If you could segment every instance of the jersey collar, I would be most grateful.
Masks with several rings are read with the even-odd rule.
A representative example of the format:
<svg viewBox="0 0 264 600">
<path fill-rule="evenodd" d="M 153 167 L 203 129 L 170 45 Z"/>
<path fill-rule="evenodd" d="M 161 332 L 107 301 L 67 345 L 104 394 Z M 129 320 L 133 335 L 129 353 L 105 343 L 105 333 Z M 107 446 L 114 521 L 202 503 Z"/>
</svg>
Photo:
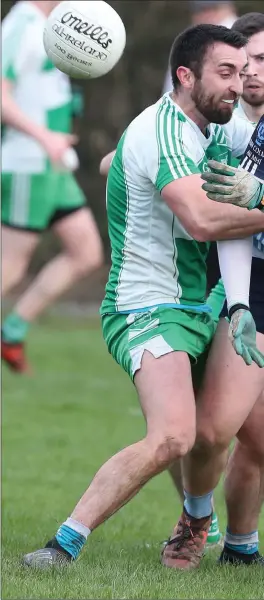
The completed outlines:
<svg viewBox="0 0 264 600">
<path fill-rule="evenodd" d="M 165 97 L 169 103 L 173 106 L 175 107 L 176 111 L 180 113 L 184 116 L 186 120 L 191 126 L 195 131 L 203 146 L 204 147 L 205 147 L 209 146 L 212 141 L 214 130 L 214 126 L 210 123 L 207 128 L 209 135 L 207 136 L 204 135 L 201 130 L 198 126 L 192 119 L 188 117 L 182 109 L 171 97 L 171 92 L 166 92 L 163 96 L 161 100 L 163 100 Z"/>
</svg>

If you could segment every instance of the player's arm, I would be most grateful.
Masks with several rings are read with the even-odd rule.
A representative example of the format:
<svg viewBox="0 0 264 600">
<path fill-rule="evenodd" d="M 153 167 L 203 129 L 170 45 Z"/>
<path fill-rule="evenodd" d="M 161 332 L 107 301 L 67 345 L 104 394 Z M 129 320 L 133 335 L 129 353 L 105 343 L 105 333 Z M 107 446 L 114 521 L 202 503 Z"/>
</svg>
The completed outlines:
<svg viewBox="0 0 264 600">
<path fill-rule="evenodd" d="M 217 242 L 217 246 L 220 270 L 225 290 L 227 301 L 227 307 L 229 311 L 235 304 L 241 304 L 248 308 L 249 306 L 249 291 L 251 270 L 252 254 L 252 237 L 234 240 L 228 240 Z"/>
<path fill-rule="evenodd" d="M 33 121 L 21 110 L 12 95 L 13 87 L 12 81 L 4 78 L 2 81 L 2 122 L 7 125 L 12 127 L 33 138 L 41 144 L 42 144 L 47 130 Z"/>
<path fill-rule="evenodd" d="M 65 154 L 71 147 L 73 145 L 77 143 L 78 139 L 75 135 L 59 133 L 51 131 L 32 120 L 19 107 L 13 96 L 13 82 L 3 77 L 2 82 L 2 122 L 7 125 L 14 128 L 35 139 L 44 149 L 53 163 L 64 162 Z M 67 157 L 65 161 L 67 167 Z M 71 168 L 70 163 L 68 168 Z"/>
<path fill-rule="evenodd" d="M 222 240 L 231 240 L 218 243 L 218 251 L 221 273 L 229 305 L 229 313 L 230 319 L 229 336 L 235 350 L 247 364 L 251 364 L 253 361 L 261 367 L 264 367 L 264 357 L 258 350 L 256 346 L 256 329 L 254 321 L 249 309 L 249 291 L 252 250 L 251 240 L 233 238 L 241 238 L 263 230 L 264 224 L 264 214 L 257 210 L 250 211 L 229 205 L 220 205 L 209 201 L 201 187 L 202 181 L 200 175 L 191 175 L 174 181 L 166 185 L 161 192 L 162 197 L 179 219 L 191 236 L 199 241 Z M 215 211 L 215 207 L 226 210 Z"/>
<path fill-rule="evenodd" d="M 234 206 L 215 203 L 208 199 L 205 192 L 202 188 L 203 183 L 200 174 L 196 174 L 176 179 L 165 185 L 161 191 L 161 195 L 164 200 L 179 219 L 182 224 L 191 236 L 198 241 L 210 241 L 231 239 L 238 238 L 244 238 L 256 233 L 263 231 L 264 223 L 264 214 L 257 210 L 247 211 Z"/>
<path fill-rule="evenodd" d="M 238 168 L 231 167 L 220 163 L 216 161 L 209 161 L 208 164 L 211 170 L 203 175 L 205 182 L 203 189 L 207 192 L 208 198 L 218 202 L 229 203 L 250 209 L 257 208 L 264 211 L 264 116 L 262 116 L 257 126 L 253 131 L 251 138 L 245 149 L 245 142 L 248 138 L 247 130 L 245 131 L 244 142 L 237 146 L 237 153 L 241 156 L 242 150 L 246 151 Z M 238 119 L 238 124 L 245 127 L 245 121 Z"/>
<path fill-rule="evenodd" d="M 242 357 L 246 364 L 250 365 L 253 361 L 260 367 L 264 367 L 264 355 L 256 348 L 256 327 L 250 311 L 250 301 L 249 294 L 252 256 L 252 238 L 241 240 L 236 240 L 222 241 L 217 243 L 220 269 L 225 289 L 227 300 L 228 313 L 230 322 L 229 331 L 229 337 L 236 353 Z"/>
<path fill-rule="evenodd" d="M 103 176 L 107 177 L 111 164 L 112 161 L 116 151 L 115 149 L 114 151 L 112 151 L 105 156 L 103 158 L 100 163 L 99 170 L 100 174 Z"/>
<path fill-rule="evenodd" d="M 202 175 L 204 181 L 203 188 L 206 192 L 209 199 L 222 203 L 230 204 L 251 210 L 256 207 L 264 211 L 264 184 L 259 181 L 254 175 L 241 169 L 222 164 L 217 161 L 209 161 L 208 166 L 212 170 Z"/>
<path fill-rule="evenodd" d="M 42 146 L 52 162 L 56 164 L 59 163 L 68 168 L 76 168 L 77 156 L 71 146 L 77 142 L 76 136 L 54 132 L 49 130 L 36 122 L 21 109 L 15 99 L 14 90 L 19 81 L 25 77 L 30 69 L 32 71 L 32 56 L 35 62 L 42 61 L 42 46 L 38 39 L 33 36 L 34 27 L 26 16 L 24 22 L 7 18 L 3 20 L 2 27 L 2 77 L 1 81 L 2 103 L 2 122 L 7 125 L 31 137 Z"/>
<path fill-rule="evenodd" d="M 178 154 L 172 152 L 169 146 L 164 147 L 164 152 L 160 154 L 159 169 L 155 184 L 159 189 L 164 200 L 193 238 L 199 241 L 224 240 L 233 240 L 237 238 L 242 238 L 263 230 L 264 222 L 264 214 L 257 210 L 249 212 L 238 207 L 221 205 L 210 201 L 202 188 L 202 179 L 191 153 L 192 149 L 186 147 L 182 140 L 178 138 Z M 239 316 L 238 324 L 236 328 L 241 344 L 235 350 L 242 355 L 245 361 L 249 363 L 253 359 L 257 364 L 264 365 L 264 357 L 256 350 L 256 330 L 253 318 L 246 305 L 246 317 L 241 322 L 240 314 L 237 310 L 232 317 L 232 323 L 237 315 Z M 251 263 L 251 255 L 248 251 L 248 243 L 241 239 L 241 256 L 235 256 L 231 266 L 226 266 L 235 286 L 239 275 L 243 280 L 244 290 L 248 294 Z M 251 335 L 247 348 L 242 344 L 244 328 L 249 318 Z M 225 286 L 226 283 L 226 272 L 222 271 Z M 243 271 L 239 272 L 242 263 L 245 267 Z M 232 331 L 232 324 L 229 329 Z"/>
</svg>

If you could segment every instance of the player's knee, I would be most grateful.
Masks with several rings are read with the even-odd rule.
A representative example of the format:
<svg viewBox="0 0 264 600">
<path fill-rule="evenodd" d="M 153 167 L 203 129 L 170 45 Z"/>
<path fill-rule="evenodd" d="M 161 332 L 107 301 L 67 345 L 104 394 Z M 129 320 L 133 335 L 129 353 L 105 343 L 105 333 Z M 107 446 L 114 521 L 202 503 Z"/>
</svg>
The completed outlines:
<svg viewBox="0 0 264 600">
<path fill-rule="evenodd" d="M 103 253 L 98 250 L 97 251 L 92 254 L 93 255 L 88 255 L 82 256 L 80 263 L 78 263 L 78 271 L 81 276 L 84 276 L 89 273 L 89 272 L 98 270 L 103 264 Z"/>
<path fill-rule="evenodd" d="M 164 469 L 177 460 L 185 456 L 192 448 L 194 444 L 195 440 L 195 432 L 190 431 L 182 432 L 178 435 L 170 434 L 166 434 L 157 441 L 155 446 L 154 455 L 154 459 L 156 464 L 159 469 Z"/>
<path fill-rule="evenodd" d="M 76 269 L 78 276 L 82 277 L 86 275 L 90 272 L 94 271 L 100 268 L 103 264 L 103 249 L 100 239 L 98 243 L 91 248 L 87 247 L 87 249 L 83 248 L 81 252 L 75 258 Z"/>
<path fill-rule="evenodd" d="M 5 274 L 7 274 L 9 279 L 12 279 L 13 285 L 17 284 L 23 278 L 27 271 L 29 260 L 27 257 L 21 257 L 17 256 L 12 258 L 3 256 L 2 259 L 2 278 L 5 279 Z"/>
<path fill-rule="evenodd" d="M 210 454 L 214 452 L 221 452 L 229 446 L 231 439 L 227 431 L 213 426 L 213 424 L 204 423 L 199 425 L 197 429 L 197 434 L 195 447 L 195 451 L 206 454 Z"/>
</svg>

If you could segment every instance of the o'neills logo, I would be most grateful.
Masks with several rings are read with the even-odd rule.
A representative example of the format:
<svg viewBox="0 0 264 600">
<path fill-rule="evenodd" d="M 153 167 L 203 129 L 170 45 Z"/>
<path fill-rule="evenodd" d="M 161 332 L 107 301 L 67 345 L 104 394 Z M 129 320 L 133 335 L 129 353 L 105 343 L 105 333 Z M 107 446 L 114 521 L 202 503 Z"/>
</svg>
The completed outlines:
<svg viewBox="0 0 264 600">
<path fill-rule="evenodd" d="M 109 33 L 102 27 L 97 25 L 82 21 L 82 19 L 75 16 L 71 12 L 67 12 L 60 19 L 61 23 L 66 25 L 72 29 L 80 34 L 83 34 L 99 44 L 102 48 L 107 49 L 112 40 Z"/>
</svg>

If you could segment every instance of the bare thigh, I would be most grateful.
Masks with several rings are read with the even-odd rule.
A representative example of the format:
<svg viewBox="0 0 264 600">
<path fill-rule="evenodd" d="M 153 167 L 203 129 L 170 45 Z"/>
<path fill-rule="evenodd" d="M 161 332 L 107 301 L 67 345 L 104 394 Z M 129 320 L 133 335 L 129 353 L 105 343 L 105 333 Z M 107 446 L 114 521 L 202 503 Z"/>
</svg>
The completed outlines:
<svg viewBox="0 0 264 600">
<path fill-rule="evenodd" d="M 197 408 L 197 424 L 198 436 L 207 437 L 212 444 L 228 445 L 229 441 L 236 435 L 247 418 L 260 395 L 264 386 L 264 370 L 254 365 L 247 366 L 241 358 L 237 356 L 228 338 L 228 323 L 221 319 L 207 361 L 205 375 L 198 395 Z M 263 334 L 258 334 L 258 348 L 264 352 L 264 338 Z"/>
<path fill-rule="evenodd" d="M 84 207 L 77 211 L 70 214 L 54 224 L 53 229 L 60 239 L 64 248 L 72 257 L 89 264 L 93 261 L 100 263 L 102 262 L 103 255 L 102 244 L 98 229 L 92 213 L 90 209 Z"/>
<path fill-rule="evenodd" d="M 155 440 L 159 439 L 169 447 L 176 458 L 184 455 L 192 448 L 195 438 L 195 403 L 189 357 L 185 352 L 172 352 L 156 359 L 150 352 L 145 351 L 142 360 L 141 369 L 135 374 L 135 384 L 147 426 L 147 437 Z"/>
<path fill-rule="evenodd" d="M 38 233 L 26 231 L 20 231 L 20 230 L 2 226 L 2 259 L 16 260 L 20 260 L 29 261 L 35 249 L 39 242 L 40 236 Z"/>
<path fill-rule="evenodd" d="M 15 287 L 22 279 L 26 272 L 33 253 L 39 241 L 39 235 L 32 232 L 21 231 L 3 226 L 2 229 L 2 254 L 1 285 L 1 290 L 3 297 Z"/>
</svg>

